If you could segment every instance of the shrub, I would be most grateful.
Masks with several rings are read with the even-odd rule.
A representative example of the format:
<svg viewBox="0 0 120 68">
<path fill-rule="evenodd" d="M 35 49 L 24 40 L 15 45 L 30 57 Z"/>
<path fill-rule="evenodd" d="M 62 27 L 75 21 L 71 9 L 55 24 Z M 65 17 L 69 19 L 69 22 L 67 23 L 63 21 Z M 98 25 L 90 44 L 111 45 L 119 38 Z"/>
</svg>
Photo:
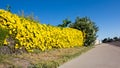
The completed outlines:
<svg viewBox="0 0 120 68">
<path fill-rule="evenodd" d="M 78 46 L 82 46 L 84 41 L 83 33 L 80 31 L 75 29 L 69 28 L 64 28 L 52 26 L 44 24 L 36 23 L 33 21 L 31 21 L 22 17 L 20 17 L 15 14 L 13 14 L 7 11 L 1 10 L 0 11 L 0 16 L 1 20 L 0 27 L 8 30 L 9 32 L 9 36 L 13 36 L 12 37 L 15 41 L 15 49 L 21 49 L 25 48 L 28 52 L 33 52 L 35 48 L 36 49 L 40 49 L 42 51 L 48 50 L 54 48 L 66 48 Z M 8 43 L 6 41 L 4 42 Z M 3 39 L 5 40 L 7 39 Z"/>
</svg>

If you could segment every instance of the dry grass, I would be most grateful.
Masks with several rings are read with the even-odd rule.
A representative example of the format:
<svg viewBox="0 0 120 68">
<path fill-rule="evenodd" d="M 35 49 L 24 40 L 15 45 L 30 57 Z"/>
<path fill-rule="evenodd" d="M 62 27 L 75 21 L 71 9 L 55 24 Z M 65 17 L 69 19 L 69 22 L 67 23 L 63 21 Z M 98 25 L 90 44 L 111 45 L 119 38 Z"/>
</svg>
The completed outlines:
<svg viewBox="0 0 120 68">
<path fill-rule="evenodd" d="M 55 68 L 69 60 L 79 55 L 84 52 L 85 52 L 93 47 L 91 47 L 91 46 L 89 47 L 78 47 L 72 48 L 60 49 L 56 49 L 49 51 L 42 52 L 38 53 L 26 53 L 14 55 L 0 55 L 0 68 L 2 68 L 2 66 L 7 66 L 3 68 L 7 68 L 9 67 L 20 68 L 29 68 L 27 67 L 32 68 Z"/>
</svg>

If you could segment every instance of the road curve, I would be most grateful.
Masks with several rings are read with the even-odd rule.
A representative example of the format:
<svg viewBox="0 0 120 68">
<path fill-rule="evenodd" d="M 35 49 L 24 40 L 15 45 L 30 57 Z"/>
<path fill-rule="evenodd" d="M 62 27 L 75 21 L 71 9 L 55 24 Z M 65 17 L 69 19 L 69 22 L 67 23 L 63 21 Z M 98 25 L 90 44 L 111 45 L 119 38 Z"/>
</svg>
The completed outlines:
<svg viewBox="0 0 120 68">
<path fill-rule="evenodd" d="M 78 57 L 60 66 L 59 68 L 120 68 L 120 47 L 109 44 L 103 44 L 95 46 L 95 48 L 94 48 Z"/>
</svg>

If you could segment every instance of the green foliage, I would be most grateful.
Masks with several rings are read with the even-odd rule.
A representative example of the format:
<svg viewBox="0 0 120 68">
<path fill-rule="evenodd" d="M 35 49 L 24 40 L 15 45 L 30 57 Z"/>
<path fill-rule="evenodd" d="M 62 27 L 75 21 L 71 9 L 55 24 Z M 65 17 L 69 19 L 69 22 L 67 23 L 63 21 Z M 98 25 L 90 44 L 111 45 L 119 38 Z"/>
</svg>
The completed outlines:
<svg viewBox="0 0 120 68">
<path fill-rule="evenodd" d="M 74 23 L 70 24 L 70 26 L 68 27 L 74 28 L 80 30 L 81 30 L 81 31 L 86 33 L 85 38 L 86 38 L 84 44 L 86 46 L 88 46 L 94 44 L 95 41 L 97 37 L 97 35 L 96 35 L 98 31 L 98 27 L 96 26 L 94 22 L 93 22 L 87 17 L 85 17 L 81 18 L 77 17 Z"/>
<path fill-rule="evenodd" d="M 66 20 L 63 20 L 63 23 L 58 25 L 58 27 L 66 27 L 72 22 L 68 19 L 64 19 Z"/>
<path fill-rule="evenodd" d="M 4 40 L 9 33 L 8 30 L 4 29 L 0 27 L 0 46 L 2 46 L 4 41 Z"/>
</svg>

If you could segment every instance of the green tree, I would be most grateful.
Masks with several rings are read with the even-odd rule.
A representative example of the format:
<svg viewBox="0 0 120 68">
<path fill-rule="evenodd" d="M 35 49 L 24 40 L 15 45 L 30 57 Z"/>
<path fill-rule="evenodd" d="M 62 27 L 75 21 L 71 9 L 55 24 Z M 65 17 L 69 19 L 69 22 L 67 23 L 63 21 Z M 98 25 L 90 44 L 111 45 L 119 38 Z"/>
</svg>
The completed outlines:
<svg viewBox="0 0 120 68">
<path fill-rule="evenodd" d="M 69 27 L 74 28 L 80 30 L 81 30 L 81 31 L 86 33 L 84 45 L 87 46 L 88 46 L 95 43 L 95 41 L 97 37 L 97 35 L 96 35 L 98 31 L 98 27 L 96 26 L 94 22 L 93 22 L 87 17 L 79 18 L 78 16 L 75 21 L 75 22 L 70 24 Z"/>
<path fill-rule="evenodd" d="M 70 20 L 66 18 L 67 19 L 63 20 L 63 23 L 58 25 L 58 27 L 66 27 L 72 22 Z"/>
</svg>

